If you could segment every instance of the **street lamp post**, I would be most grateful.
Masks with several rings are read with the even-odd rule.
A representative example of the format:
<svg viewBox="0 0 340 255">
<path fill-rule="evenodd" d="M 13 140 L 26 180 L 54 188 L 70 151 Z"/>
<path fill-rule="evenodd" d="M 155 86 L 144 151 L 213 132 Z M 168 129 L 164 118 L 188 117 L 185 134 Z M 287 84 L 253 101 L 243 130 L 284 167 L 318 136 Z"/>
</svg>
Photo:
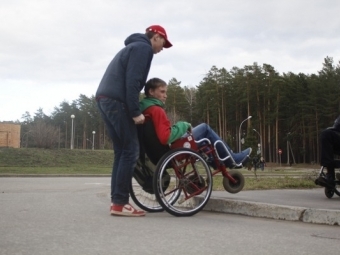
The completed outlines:
<svg viewBox="0 0 340 255">
<path fill-rule="evenodd" d="M 70 148 L 73 149 L 74 149 L 74 135 L 73 126 L 73 122 L 75 117 L 76 116 L 72 114 L 71 117 L 72 121 L 71 128 L 71 144 Z"/>
<path fill-rule="evenodd" d="M 262 138 L 259 132 L 255 129 L 252 130 L 254 131 L 259 135 L 260 139 L 260 145 L 259 143 L 260 147 L 260 151 L 262 157 L 263 156 L 262 149 Z"/>
<path fill-rule="evenodd" d="M 93 136 L 92 145 L 92 150 L 94 150 L 94 143 L 95 133 L 97 132 L 93 131 L 92 132 Z"/>
<path fill-rule="evenodd" d="M 252 116 L 248 116 L 246 119 L 241 122 L 239 129 L 239 152 L 241 152 L 241 127 L 244 122 L 249 119 L 253 117 Z"/>
<path fill-rule="evenodd" d="M 64 121 L 65 125 L 65 131 L 66 135 L 65 140 L 65 150 L 68 146 L 67 145 L 68 136 L 67 135 L 68 126 L 67 128 L 67 121 Z"/>
<path fill-rule="evenodd" d="M 290 133 L 291 132 L 287 133 L 287 165 L 290 165 L 290 158 L 288 157 L 290 157 L 289 153 L 290 155 L 289 150 L 289 137 Z"/>
</svg>

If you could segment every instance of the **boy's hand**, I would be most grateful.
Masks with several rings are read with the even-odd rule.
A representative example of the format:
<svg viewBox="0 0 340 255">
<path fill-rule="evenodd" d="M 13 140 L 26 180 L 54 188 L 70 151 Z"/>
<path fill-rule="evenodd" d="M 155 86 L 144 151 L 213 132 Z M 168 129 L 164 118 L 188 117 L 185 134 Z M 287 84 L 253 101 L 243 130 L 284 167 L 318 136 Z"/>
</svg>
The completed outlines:
<svg viewBox="0 0 340 255">
<path fill-rule="evenodd" d="M 188 131 L 188 132 L 192 133 L 192 128 L 191 124 L 189 124 Z"/>
</svg>

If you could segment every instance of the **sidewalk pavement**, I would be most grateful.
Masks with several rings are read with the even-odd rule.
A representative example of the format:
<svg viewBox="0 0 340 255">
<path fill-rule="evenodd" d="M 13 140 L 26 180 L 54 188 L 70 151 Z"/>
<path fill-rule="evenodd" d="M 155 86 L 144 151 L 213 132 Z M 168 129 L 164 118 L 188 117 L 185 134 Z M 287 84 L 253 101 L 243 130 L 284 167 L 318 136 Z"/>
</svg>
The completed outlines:
<svg viewBox="0 0 340 255">
<path fill-rule="evenodd" d="M 213 191 L 209 201 L 203 210 L 221 212 L 273 219 L 283 220 L 298 221 L 312 223 L 334 225 L 340 225 L 340 198 L 336 194 L 330 199 L 325 196 L 324 192 L 324 188 L 317 188 L 313 189 L 305 189 L 301 190 L 293 189 L 267 190 L 256 190 L 242 191 L 236 194 L 231 194 L 225 191 Z"/>
</svg>

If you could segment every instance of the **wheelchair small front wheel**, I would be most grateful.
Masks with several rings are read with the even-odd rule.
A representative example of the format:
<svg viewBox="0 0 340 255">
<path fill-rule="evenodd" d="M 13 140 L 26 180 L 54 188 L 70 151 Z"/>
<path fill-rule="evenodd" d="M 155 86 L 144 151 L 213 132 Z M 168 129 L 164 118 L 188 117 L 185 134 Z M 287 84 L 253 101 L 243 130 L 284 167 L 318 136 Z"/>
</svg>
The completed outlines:
<svg viewBox="0 0 340 255">
<path fill-rule="evenodd" d="M 223 178 L 223 184 L 224 188 L 227 192 L 232 193 L 234 194 L 239 192 L 243 189 L 245 182 L 244 175 L 243 177 L 242 173 L 237 170 L 228 170 L 229 174 L 236 180 L 236 184 L 231 181 L 226 177 Z"/>
<path fill-rule="evenodd" d="M 333 188 L 329 188 L 325 187 L 324 192 L 327 198 L 330 198 L 328 199 L 332 198 L 335 192 Z"/>
</svg>

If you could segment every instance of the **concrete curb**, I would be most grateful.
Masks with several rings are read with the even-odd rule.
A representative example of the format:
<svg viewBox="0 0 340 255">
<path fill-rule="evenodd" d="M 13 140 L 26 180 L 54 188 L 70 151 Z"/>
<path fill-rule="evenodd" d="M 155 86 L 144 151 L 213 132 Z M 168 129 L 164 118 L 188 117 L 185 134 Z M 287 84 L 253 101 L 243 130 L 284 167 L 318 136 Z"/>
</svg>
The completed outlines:
<svg viewBox="0 0 340 255">
<path fill-rule="evenodd" d="M 316 209 L 309 208 L 304 212 L 302 220 L 303 222 L 314 223 L 322 224 L 335 225 L 340 225 L 340 211 L 336 210 L 332 210 Z"/>
<path fill-rule="evenodd" d="M 300 207 L 289 206 L 285 206 L 273 204 L 261 203 L 246 201 L 232 200 L 216 198 L 211 197 L 208 202 L 204 209 L 204 210 L 209 211 L 229 213 L 257 217 L 274 219 L 281 220 L 298 221 L 310 223 L 333 225 L 340 225 L 340 211 L 336 210 L 332 210 L 316 209 Z"/>
</svg>

